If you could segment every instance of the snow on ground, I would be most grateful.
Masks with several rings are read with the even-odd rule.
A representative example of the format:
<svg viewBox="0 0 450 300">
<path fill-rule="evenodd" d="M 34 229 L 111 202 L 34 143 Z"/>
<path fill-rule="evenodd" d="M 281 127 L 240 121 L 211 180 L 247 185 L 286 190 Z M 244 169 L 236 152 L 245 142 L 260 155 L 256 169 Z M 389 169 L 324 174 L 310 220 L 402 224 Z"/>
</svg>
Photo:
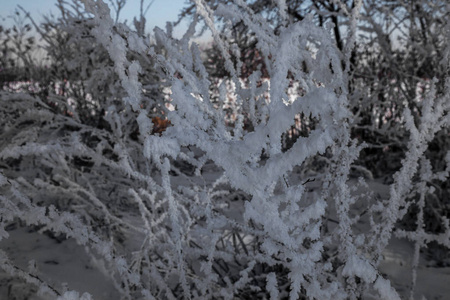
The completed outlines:
<svg viewBox="0 0 450 300">
<path fill-rule="evenodd" d="M 403 239 L 393 238 L 383 254 L 383 259 L 380 265 L 381 272 L 387 275 L 393 285 L 402 296 L 403 300 L 409 298 L 409 288 L 411 284 L 411 266 L 414 244 Z M 443 300 L 450 299 L 450 267 L 441 268 L 427 267 L 428 262 L 423 254 L 421 255 L 420 264 L 417 273 L 417 284 L 414 299 L 421 299 L 424 297 L 429 300 L 436 299 L 442 299 Z"/>
<path fill-rule="evenodd" d="M 83 292 L 87 291 L 96 299 L 117 299 L 118 296 L 113 284 L 100 270 L 99 266 L 94 263 L 86 253 L 82 246 L 77 245 L 73 239 L 63 240 L 44 234 L 40 234 L 34 230 L 26 227 L 22 228 L 14 226 L 9 232 L 11 237 L 0 242 L 0 249 L 6 252 L 10 259 L 19 267 L 24 270 L 27 270 L 31 259 L 35 260 L 38 270 L 38 277 L 59 288 L 67 282 L 67 288 L 71 290 L 77 290 Z M 35 299 L 46 299 L 30 294 L 37 289 L 30 290 L 31 287 L 26 285 L 24 282 L 6 277 L 5 274 L 0 273 L 0 299 L 16 300 Z"/>
</svg>

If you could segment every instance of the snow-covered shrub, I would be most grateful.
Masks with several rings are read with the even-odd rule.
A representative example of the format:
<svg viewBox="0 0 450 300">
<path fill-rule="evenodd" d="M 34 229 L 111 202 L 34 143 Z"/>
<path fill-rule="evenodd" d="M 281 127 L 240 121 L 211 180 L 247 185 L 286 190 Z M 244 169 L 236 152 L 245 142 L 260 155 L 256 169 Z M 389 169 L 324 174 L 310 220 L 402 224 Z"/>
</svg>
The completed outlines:
<svg viewBox="0 0 450 300">
<path fill-rule="evenodd" d="M 104 116 L 106 110 L 112 106 L 119 111 L 123 109 L 123 104 L 121 100 L 124 94 L 114 70 L 114 65 L 105 48 L 89 33 L 94 26 L 92 16 L 85 12 L 82 2 L 78 0 L 66 1 L 58 0 L 56 6 L 60 13 L 58 17 L 50 16 L 45 17 L 42 23 L 38 24 L 29 16 L 43 43 L 42 47 L 46 56 L 47 67 L 39 78 L 40 88 L 37 94 L 43 101 L 52 106 L 61 113 L 77 117 L 82 122 L 94 126 L 96 121 Z M 143 84 L 143 94 L 145 105 L 154 109 L 156 115 L 160 115 L 165 109 L 160 107 L 164 101 L 156 103 L 155 98 L 160 98 L 163 84 L 159 81 L 156 73 L 152 69 L 151 63 L 145 53 L 128 53 L 128 59 L 140 61 L 142 68 L 146 70 L 145 74 L 141 74 L 140 79 Z M 113 30 L 120 35 L 126 35 L 129 29 L 118 24 Z M 113 2 L 120 7 L 124 6 L 125 1 Z M 120 9 L 116 13 L 116 19 L 119 15 Z M 139 34 L 144 35 L 145 31 Z"/>
<path fill-rule="evenodd" d="M 440 94 L 444 88 L 444 79 L 448 71 L 446 64 L 442 62 L 442 55 L 445 51 L 448 32 L 441 20 L 448 14 L 448 1 L 423 1 L 421 5 L 411 6 L 407 3 L 396 1 L 386 2 L 366 1 L 360 24 L 360 42 L 354 51 L 353 84 L 354 93 L 351 99 L 351 105 L 356 117 L 356 125 L 353 130 L 355 136 L 364 141 L 368 145 L 361 153 L 360 161 L 373 172 L 375 177 L 384 177 L 391 183 L 392 175 L 401 168 L 399 163 L 407 151 L 408 133 L 403 124 L 403 111 L 407 107 L 417 121 L 422 112 L 421 103 L 430 87 L 433 77 L 440 79 L 437 87 Z M 395 30 L 401 24 L 402 30 Z"/>
<path fill-rule="evenodd" d="M 30 32 L 32 29 L 31 25 L 26 22 L 26 18 L 23 14 L 16 10 L 13 16 L 7 16 L 12 19 L 13 23 L 12 27 L 8 28 L 0 25 L 0 88 L 3 88 L 3 85 L 8 82 L 22 80 L 26 80 L 35 75 L 36 68 L 29 68 L 33 59 L 34 50 L 36 50 L 36 45 L 35 38 Z"/>
<path fill-rule="evenodd" d="M 422 5 L 413 8 L 400 2 L 393 2 L 381 7 L 374 2 L 369 1 L 366 6 L 371 8 L 362 18 L 361 32 L 364 37 L 355 52 L 357 62 L 354 68 L 354 79 L 355 91 L 351 100 L 356 117 L 356 125 L 353 129 L 355 136 L 366 143 L 367 147 L 361 152 L 359 163 L 366 166 L 376 177 L 384 177 L 385 182 L 391 183 L 393 179 L 392 175 L 401 168 L 401 163 L 409 149 L 410 132 L 404 124 L 403 114 L 406 108 L 411 112 L 415 123 L 419 123 L 429 103 L 426 97 L 438 97 L 445 92 L 445 79 L 448 74 L 448 64 L 441 53 L 447 53 L 448 24 L 443 24 L 441 20 L 448 14 L 448 3 L 444 1 L 424 1 Z M 441 219 L 450 217 L 449 187 L 448 180 L 439 180 L 435 179 L 426 179 L 427 185 L 431 185 L 436 189 L 431 193 L 426 193 L 422 211 L 414 204 L 410 205 L 399 226 L 406 230 L 416 231 L 417 218 L 422 218 L 424 229 L 428 234 L 442 234 L 446 229 Z M 431 140 L 423 158 L 429 162 L 434 173 L 444 172 L 446 168 L 445 157 L 450 145 L 449 128 L 436 126 L 438 130 Z M 437 243 L 429 244 L 428 250 L 433 256 L 443 249 Z M 393 24 L 398 22 L 399 18 L 408 22 L 402 23 L 406 30 L 392 30 Z M 408 198 L 414 203 L 420 196 L 415 190 Z M 414 186 L 418 185 L 419 178 L 413 178 Z M 382 15 L 384 22 L 376 21 Z M 440 258 L 441 264 L 446 259 Z"/>
<path fill-rule="evenodd" d="M 121 296 L 126 299 L 199 299 L 270 298 L 357 299 L 374 290 L 384 299 L 400 299 L 399 295 L 377 267 L 398 223 L 412 206 L 418 206 L 417 227 L 414 231 L 396 230 L 396 236 L 410 238 L 416 245 L 413 268 L 417 269 L 419 250 L 431 240 L 449 248 L 450 232 L 447 218 L 442 217 L 443 231 L 437 235 L 423 231 L 423 211 L 427 195 L 435 193 L 431 181 L 448 179 L 448 168 L 434 171 L 424 154 L 436 133 L 449 127 L 450 83 L 442 90 L 435 79 L 421 105 L 421 114 L 414 118 L 410 109 L 404 108 L 400 122 L 407 133 L 407 150 L 386 197 L 377 197 L 362 179 L 356 181 L 350 178 L 353 165 L 363 147 L 351 134 L 356 123 L 353 102 L 351 60 L 362 1 L 349 8 L 342 3 L 340 12 L 348 20 L 346 36 L 338 46 L 333 39 L 333 23 L 317 24 L 311 15 L 292 23 L 287 16 L 286 1 L 275 1 L 283 24 L 275 29 L 264 15 L 256 14 L 243 0 L 236 0 L 211 10 L 204 0 L 195 0 L 194 21 L 180 40 L 172 38 L 171 28 L 154 30 L 156 44 L 112 18 L 108 7 L 102 0 L 83 0 L 86 11 L 94 17 L 89 20 L 90 33 L 110 56 L 117 79 L 109 83 L 119 94 L 110 96 L 97 124 L 87 124 L 77 117 L 58 114 L 39 98 L 18 94 L 2 94 L 2 138 L 9 142 L 1 145 L 1 238 L 7 238 L 6 225 L 15 220 L 73 238 L 85 247 L 95 260 L 101 260 Z M 255 47 L 264 59 L 267 75 L 257 69 L 242 81 L 242 55 L 232 39 L 222 38 L 214 20 L 217 16 L 224 20 L 225 32 L 230 32 L 233 24 L 243 23 L 256 40 Z M 218 87 L 218 95 L 212 92 L 215 81 L 204 65 L 200 50 L 192 40 L 199 19 L 206 23 L 224 60 L 226 77 Z M 166 112 L 171 124 L 161 135 L 153 135 L 153 105 L 164 104 L 164 96 L 146 97 L 143 81 L 148 71 L 158 73 L 156 85 L 169 87 L 172 109 Z M 30 270 L 18 269 L 2 251 L 0 268 L 37 285 L 42 291 L 62 299 L 78 299 L 83 291 L 70 291 L 44 282 Z M 307 131 L 286 150 L 282 146 L 283 135 L 295 124 L 297 114 L 314 119 L 314 127 Z M 226 109 L 229 93 L 226 82 L 232 82 L 234 122 L 229 126 Z M 289 93 L 293 81 L 303 91 L 292 100 Z M 323 166 L 311 172 L 311 164 L 323 161 Z M 443 63 L 449 68 L 449 47 Z M 247 131 L 244 115 L 253 129 Z M 90 295 L 82 294 L 81 299 L 89 299 Z"/>
</svg>

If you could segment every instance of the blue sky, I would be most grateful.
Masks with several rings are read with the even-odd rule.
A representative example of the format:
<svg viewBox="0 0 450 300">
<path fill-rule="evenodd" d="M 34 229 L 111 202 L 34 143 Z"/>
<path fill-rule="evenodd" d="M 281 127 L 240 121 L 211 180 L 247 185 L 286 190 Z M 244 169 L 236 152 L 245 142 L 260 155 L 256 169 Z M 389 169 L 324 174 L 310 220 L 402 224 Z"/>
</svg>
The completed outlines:
<svg viewBox="0 0 450 300">
<path fill-rule="evenodd" d="M 20 5 L 25 9 L 30 12 L 32 16 L 36 21 L 40 21 L 40 16 L 49 14 L 52 11 L 56 15 L 58 11 L 55 6 L 56 0 L 0 0 L 0 24 L 8 25 L 12 23 L 8 20 L 3 20 L 6 16 L 13 14 L 16 7 Z M 147 22 L 147 32 L 150 32 L 156 26 L 164 28 L 167 21 L 176 21 L 179 13 L 187 0 L 155 0 L 148 12 L 146 16 Z M 120 19 L 123 20 L 127 19 L 129 25 L 133 18 L 139 14 L 140 0 L 127 0 L 127 5 L 121 10 Z M 187 27 L 182 24 L 180 28 L 174 31 L 175 36 L 179 36 Z M 150 3 L 150 0 L 145 0 L 145 4 Z"/>
</svg>

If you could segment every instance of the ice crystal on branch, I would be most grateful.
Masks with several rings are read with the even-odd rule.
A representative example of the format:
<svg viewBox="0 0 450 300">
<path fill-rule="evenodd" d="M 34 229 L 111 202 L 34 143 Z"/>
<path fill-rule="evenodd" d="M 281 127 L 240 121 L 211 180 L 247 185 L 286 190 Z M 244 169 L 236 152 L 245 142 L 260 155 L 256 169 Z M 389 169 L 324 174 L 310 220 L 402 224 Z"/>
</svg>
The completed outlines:
<svg viewBox="0 0 450 300">
<path fill-rule="evenodd" d="M 449 248 L 449 222 L 443 215 L 440 219 L 441 232 L 427 232 L 425 217 L 427 201 L 448 178 L 450 166 L 444 168 L 433 165 L 427 150 L 436 137 L 444 137 L 449 125 L 449 85 L 434 80 L 408 106 L 385 91 L 378 81 L 368 83 L 362 74 L 371 60 L 358 52 L 359 30 L 376 33 L 381 31 L 365 1 L 321 1 L 294 8 L 293 1 L 278 0 L 270 4 L 274 11 L 266 12 L 262 1 L 192 1 L 189 12 L 193 14 L 192 22 L 182 39 L 173 38 L 171 24 L 165 30 L 154 28 L 154 43 L 144 35 L 145 18 L 135 21 L 136 30 L 114 20 L 108 5 L 101 0 L 83 0 L 72 7 L 71 20 L 78 16 L 82 21 L 67 22 L 71 45 L 91 49 L 82 39 L 87 38 L 96 43 L 96 51 L 84 56 L 83 51 L 67 64 L 74 70 L 80 63 L 89 78 L 79 77 L 58 95 L 50 93 L 47 98 L 2 92 L 2 138 L 9 141 L 0 147 L 1 171 L 0 175 L 1 205 L 0 238 L 6 240 L 14 233 L 7 230 L 7 225 L 16 220 L 45 234 L 56 233 L 83 245 L 94 264 L 106 274 L 124 299 L 209 299 L 262 298 L 358 299 L 374 291 L 383 299 L 400 299 L 399 295 L 378 264 L 392 237 L 407 238 L 415 243 L 411 297 L 417 280 L 420 250 L 432 241 Z M 365 147 L 390 147 L 380 136 L 387 127 L 394 142 L 403 142 L 405 152 L 386 195 L 377 195 L 363 178 L 355 179 L 355 170 L 370 174 L 368 158 L 360 156 Z M 90 294 L 48 284 L 38 276 L 34 261 L 28 272 L 16 267 L 6 254 L 0 251 L 0 269 L 39 286 L 51 296 L 61 299 L 91 299 Z M 198 25 L 205 25 L 212 34 L 221 70 L 212 70 L 194 39 Z M 410 208 L 416 208 L 414 230 L 396 229 Z M 286 145 L 286 134 L 304 128 Z M 107 81 L 103 97 L 95 82 Z M 63 101 L 69 95 L 79 97 L 71 100 L 72 106 Z M 122 6 L 120 1 L 114 4 L 117 14 Z M 380 40 L 380 47 L 389 47 Z"/>
</svg>

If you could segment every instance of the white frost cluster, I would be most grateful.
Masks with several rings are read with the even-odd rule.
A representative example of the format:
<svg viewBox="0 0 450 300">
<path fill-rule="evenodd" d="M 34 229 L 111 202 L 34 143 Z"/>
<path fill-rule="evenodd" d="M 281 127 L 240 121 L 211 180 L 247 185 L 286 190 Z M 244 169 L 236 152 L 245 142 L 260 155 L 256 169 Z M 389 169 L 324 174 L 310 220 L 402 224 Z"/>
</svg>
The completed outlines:
<svg viewBox="0 0 450 300">
<path fill-rule="evenodd" d="M 254 13 L 248 1 L 235 0 L 214 10 L 203 0 L 195 0 L 196 13 L 192 24 L 182 39 L 173 39 L 169 25 L 167 32 L 155 28 L 155 45 L 125 25 L 115 23 L 106 4 L 101 0 L 82 0 L 86 10 L 94 16 L 91 33 L 110 56 L 125 96 L 110 100 L 101 119 L 108 129 L 83 124 L 80 119 L 56 116 L 50 125 L 44 112 L 33 114 L 33 106 L 49 112 L 49 106 L 32 97 L 23 101 L 1 93 L 5 106 L 26 110 L 20 133 L 8 128 L 12 138 L 7 147 L 0 144 L 0 160 L 16 161 L 19 166 L 40 165 L 21 176 L 0 173 L 0 240 L 8 238 L 6 223 L 20 218 L 27 226 L 39 226 L 41 232 L 49 230 L 77 240 L 96 259 L 100 259 L 123 299 L 234 299 L 245 291 L 244 297 L 335 299 L 359 299 L 371 288 L 383 299 L 400 299 L 398 293 L 379 271 L 380 258 L 392 235 L 396 224 L 407 212 L 409 196 L 417 195 L 418 218 L 416 231 L 396 231 L 397 237 L 408 238 L 415 243 L 413 286 L 416 280 L 420 249 L 432 240 L 450 248 L 449 220 L 443 219 L 445 233 L 433 235 L 425 233 L 423 219 L 426 196 L 433 193 L 430 180 L 449 180 L 450 152 L 447 156 L 447 169 L 435 174 L 424 154 L 439 129 L 450 127 L 450 83 L 438 94 L 435 80 L 423 101 L 421 115 L 415 119 L 407 108 L 403 115 L 405 128 L 410 132 L 407 152 L 390 188 L 389 198 L 378 200 L 369 192 L 358 193 L 358 189 L 368 189 L 363 179 L 354 187 L 350 172 L 363 147 L 351 134 L 356 117 L 351 108 L 351 55 L 356 42 L 356 28 L 364 1 L 360 0 L 350 9 L 338 0 L 340 17 L 348 19 L 345 43 L 342 50 L 333 42 L 331 23 L 318 26 L 311 15 L 295 23 L 288 20 L 286 0 L 275 0 L 283 26 L 275 30 L 263 15 Z M 242 61 L 238 47 L 217 28 L 217 18 L 223 21 L 223 32 L 231 32 L 233 24 L 244 24 L 255 38 L 257 51 L 264 57 L 269 78 L 263 78 L 261 69 L 242 79 Z M 223 58 L 227 77 L 216 87 L 204 64 L 199 47 L 193 42 L 196 26 L 200 21 L 207 25 Z M 160 109 L 167 117 L 165 132 L 155 133 L 152 102 L 164 107 L 163 99 L 144 100 L 146 62 L 155 70 L 161 85 L 170 90 L 170 111 Z M 72 291 L 60 292 L 36 276 L 14 267 L 5 253 L 0 250 L 0 268 L 40 287 L 58 300 L 91 300 L 91 294 Z M 294 125 L 299 114 L 315 121 L 309 132 L 296 140 L 288 150 L 283 147 L 283 135 Z M 364 216 L 371 227 L 362 231 L 356 226 Z M 326 165 L 318 172 L 309 171 L 318 160 Z M 42 127 L 39 136 L 29 122 Z M 367 206 L 364 212 L 354 213 L 362 204 Z M 37 201 L 47 204 L 54 199 L 56 204 L 41 206 Z M 293 96 L 293 86 L 302 92 Z M 233 95 L 229 95 L 227 85 L 232 86 Z M 69 206 L 73 212 L 59 211 Z"/>
</svg>

